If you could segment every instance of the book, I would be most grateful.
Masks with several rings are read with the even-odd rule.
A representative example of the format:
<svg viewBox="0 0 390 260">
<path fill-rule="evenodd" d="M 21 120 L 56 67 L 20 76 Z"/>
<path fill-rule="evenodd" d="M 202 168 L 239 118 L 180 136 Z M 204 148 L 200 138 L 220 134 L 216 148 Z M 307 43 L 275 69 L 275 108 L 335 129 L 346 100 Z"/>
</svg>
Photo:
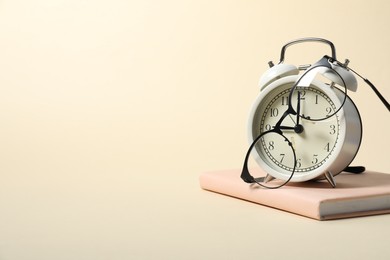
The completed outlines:
<svg viewBox="0 0 390 260">
<path fill-rule="evenodd" d="M 256 184 L 247 184 L 240 178 L 241 170 L 226 170 L 222 171 L 205 172 L 201 174 L 199 180 L 202 189 L 226 195 L 292 213 L 318 220 L 328 220 L 382 214 L 390 213 L 390 174 L 371 171 L 366 171 L 360 174 L 347 173 L 343 172 L 334 177 L 337 185 L 334 189 L 327 181 L 291 182 L 284 186 L 278 189 L 269 189 L 263 188 Z"/>
</svg>

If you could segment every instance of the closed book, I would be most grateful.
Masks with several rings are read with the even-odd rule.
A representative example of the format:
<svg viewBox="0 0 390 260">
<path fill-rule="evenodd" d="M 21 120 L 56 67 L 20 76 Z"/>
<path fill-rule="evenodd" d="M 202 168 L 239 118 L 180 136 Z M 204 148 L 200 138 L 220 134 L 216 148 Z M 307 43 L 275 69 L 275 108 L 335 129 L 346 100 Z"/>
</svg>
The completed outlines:
<svg viewBox="0 0 390 260">
<path fill-rule="evenodd" d="M 327 181 L 313 181 L 293 183 L 291 182 L 284 186 L 278 189 L 267 189 L 254 184 L 245 183 L 240 177 L 241 170 L 226 170 L 222 171 L 205 172 L 200 175 L 200 186 L 204 189 L 277 209 L 319 220 L 325 220 L 364 216 L 390 213 L 390 174 L 368 171 L 360 174 L 344 173 L 344 172 L 334 177 L 337 185 L 334 189 Z"/>
</svg>

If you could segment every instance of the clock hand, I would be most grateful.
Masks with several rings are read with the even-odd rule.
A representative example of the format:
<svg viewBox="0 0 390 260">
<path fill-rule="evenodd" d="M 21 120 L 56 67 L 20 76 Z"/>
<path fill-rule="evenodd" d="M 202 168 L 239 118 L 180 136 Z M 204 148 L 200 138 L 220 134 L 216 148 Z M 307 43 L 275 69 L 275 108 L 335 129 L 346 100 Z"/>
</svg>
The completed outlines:
<svg viewBox="0 0 390 260">
<path fill-rule="evenodd" d="M 280 125 L 279 128 L 281 130 L 294 130 L 295 128 L 295 126 L 284 126 Z M 289 119 L 290 118 L 294 125 L 296 125 L 296 122 L 291 115 L 292 114 L 288 114 Z M 275 128 L 275 126 L 272 127 Z"/>
<path fill-rule="evenodd" d="M 282 133 L 281 130 L 295 130 L 293 131 L 297 132 L 297 126 L 301 128 L 303 132 L 303 127 L 300 125 L 298 126 L 295 121 L 291 115 L 295 115 L 295 112 L 292 106 L 291 107 L 291 103 L 289 103 L 289 107 L 288 108 L 283 114 L 274 127 L 273 125 L 273 130 L 281 134 Z M 284 120 L 287 116 L 292 120 L 295 125 L 296 126 L 285 126 L 281 125 Z"/>
<path fill-rule="evenodd" d="M 296 114 L 297 112 L 296 116 L 297 114 L 296 121 L 296 126 L 300 125 L 299 124 L 300 114 L 300 105 L 301 101 L 300 103 L 301 97 L 301 93 L 302 92 L 298 91 L 298 98 L 297 109 Z"/>
<path fill-rule="evenodd" d="M 291 120 L 292 120 L 295 125 L 296 125 L 296 123 L 292 116 L 291 115 L 290 113 L 289 115 L 288 115 Z"/>
<path fill-rule="evenodd" d="M 295 130 L 295 125 L 294 127 L 290 126 L 279 126 L 279 129 L 284 130 Z"/>
<path fill-rule="evenodd" d="M 302 125 L 300 124 L 299 123 L 300 117 L 300 113 L 301 97 L 301 93 L 302 92 L 298 91 L 298 99 L 296 115 L 297 116 L 296 119 L 296 124 L 294 128 L 294 131 L 299 134 L 300 133 L 302 133 L 304 129 Z"/>
<path fill-rule="evenodd" d="M 289 101 L 289 106 L 287 110 L 286 110 L 278 121 L 273 128 L 276 131 L 281 133 L 281 130 L 294 130 L 296 134 L 297 133 L 302 133 L 304 129 L 303 130 L 303 125 L 299 124 L 300 116 L 301 91 L 298 91 L 298 96 L 297 111 L 294 111 L 294 110 L 291 104 L 291 96 L 290 94 Z M 290 118 L 295 125 L 294 127 L 290 126 L 285 126 L 281 125 L 284 120 L 287 116 Z M 293 118 L 292 115 L 296 115 L 296 122 Z"/>
</svg>

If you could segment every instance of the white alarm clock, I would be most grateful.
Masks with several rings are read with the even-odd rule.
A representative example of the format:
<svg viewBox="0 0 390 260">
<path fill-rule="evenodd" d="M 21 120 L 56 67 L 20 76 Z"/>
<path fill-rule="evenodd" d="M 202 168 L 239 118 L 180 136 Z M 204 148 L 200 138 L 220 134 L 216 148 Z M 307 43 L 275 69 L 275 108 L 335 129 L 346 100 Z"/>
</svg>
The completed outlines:
<svg viewBox="0 0 390 260">
<path fill-rule="evenodd" d="M 259 82 L 260 92 L 253 104 L 248 118 L 248 140 L 251 145 L 247 155 L 241 177 L 247 182 L 252 183 L 256 182 L 264 184 L 274 179 L 283 180 L 281 186 L 288 182 L 301 182 L 311 180 L 326 179 L 334 188 L 336 184 L 334 177 L 349 166 L 359 149 L 362 137 L 362 122 L 357 108 L 348 95 L 347 91 L 357 91 L 357 81 L 352 72 L 347 68 L 348 62 L 342 64 L 336 60 L 334 47 L 332 43 L 326 40 L 318 38 L 305 38 L 288 43 L 283 47 L 280 62 L 276 65 L 270 64 L 271 68 L 263 74 Z M 325 56 L 318 62 L 300 69 L 293 65 L 283 63 L 285 50 L 290 45 L 309 41 L 316 41 L 329 44 L 332 50 L 332 57 Z M 250 153 L 262 170 L 268 174 L 265 178 L 254 178 L 249 172 L 247 163 Z"/>
</svg>

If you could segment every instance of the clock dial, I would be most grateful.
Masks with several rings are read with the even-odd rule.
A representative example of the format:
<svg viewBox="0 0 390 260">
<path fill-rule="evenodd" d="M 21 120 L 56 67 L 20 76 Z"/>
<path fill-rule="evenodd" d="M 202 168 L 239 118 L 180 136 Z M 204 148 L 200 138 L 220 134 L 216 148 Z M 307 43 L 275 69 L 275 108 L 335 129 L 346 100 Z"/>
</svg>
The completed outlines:
<svg viewBox="0 0 390 260">
<path fill-rule="evenodd" d="M 313 85 L 309 87 L 298 87 L 291 98 L 294 109 L 297 111 L 299 99 L 299 109 L 302 117 L 290 114 L 281 123 L 283 134 L 291 143 L 296 155 L 295 171 L 294 175 L 304 175 L 316 169 L 325 163 L 333 153 L 339 138 L 340 126 L 340 122 L 338 114 L 328 117 L 328 115 L 334 114 L 337 108 L 333 101 L 322 91 L 317 87 Z M 255 114 L 254 119 L 253 135 L 257 136 L 266 131 L 273 129 L 284 113 L 288 108 L 288 100 L 292 83 L 282 85 L 274 89 L 264 98 Z M 272 168 L 288 177 L 294 170 L 294 155 L 283 136 L 274 133 L 264 135 L 256 145 L 257 152 L 265 163 Z M 312 121 L 304 118 L 305 115 L 311 115 L 318 118 L 327 118 L 319 121 Z M 294 128 L 297 124 L 299 120 L 300 131 L 295 131 Z"/>
</svg>

